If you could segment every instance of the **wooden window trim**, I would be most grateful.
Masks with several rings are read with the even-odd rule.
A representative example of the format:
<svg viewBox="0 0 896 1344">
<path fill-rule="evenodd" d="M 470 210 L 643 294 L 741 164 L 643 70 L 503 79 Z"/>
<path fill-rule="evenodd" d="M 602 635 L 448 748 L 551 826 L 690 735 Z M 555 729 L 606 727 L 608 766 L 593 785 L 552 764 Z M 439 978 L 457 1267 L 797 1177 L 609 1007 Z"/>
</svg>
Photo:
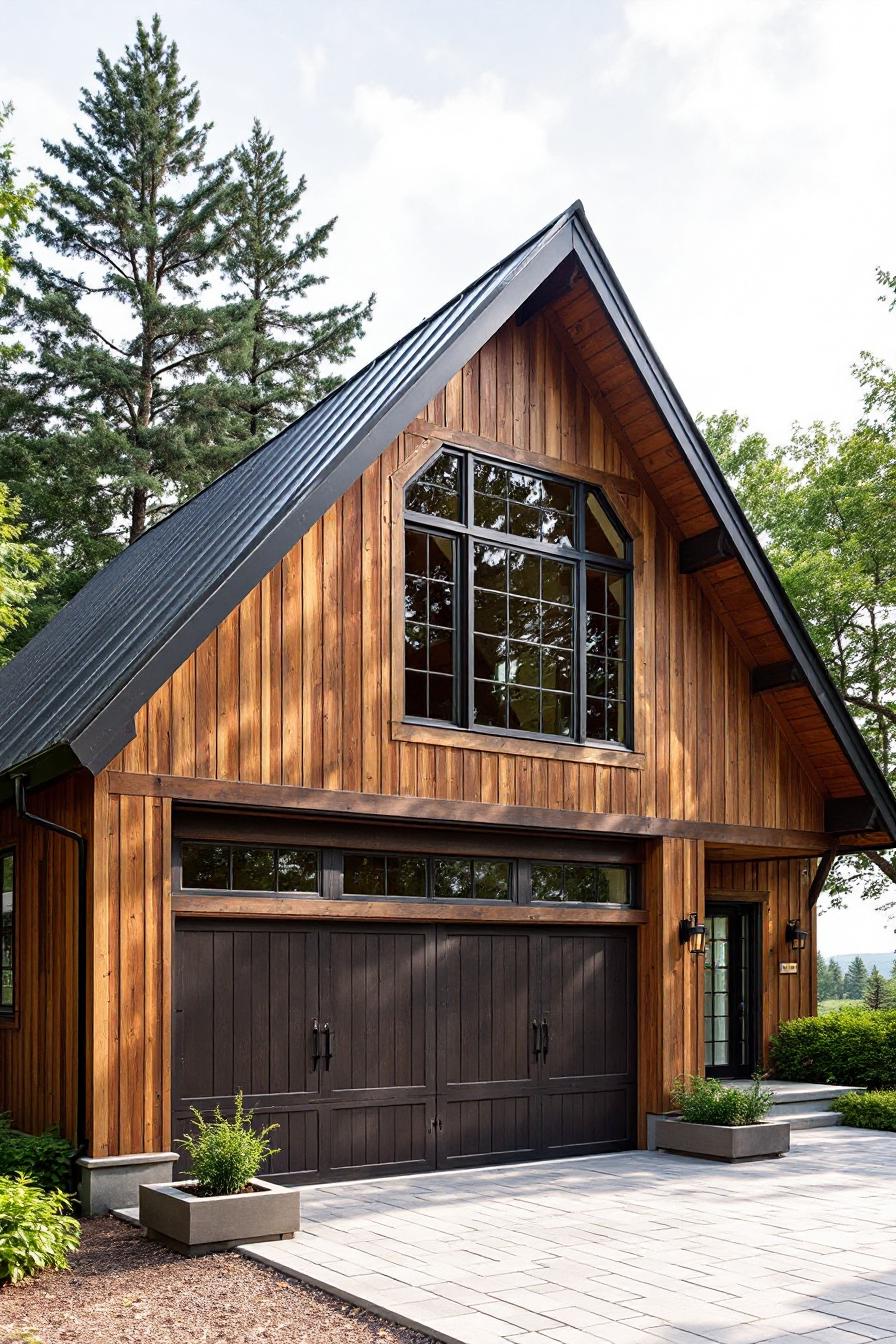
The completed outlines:
<svg viewBox="0 0 896 1344">
<path fill-rule="evenodd" d="M 423 422 L 427 433 L 416 450 L 390 476 L 391 579 L 392 583 L 391 691 L 390 731 L 392 740 L 576 762 L 642 770 L 645 766 L 646 718 L 646 649 L 643 605 L 645 556 L 641 530 L 626 506 L 623 494 L 640 494 L 640 485 L 621 477 L 578 464 L 570 464 L 506 444 Z M 458 727 L 404 722 L 404 487 L 444 448 L 455 446 L 576 482 L 599 486 L 631 539 L 632 557 L 631 579 L 633 623 L 631 647 L 632 665 L 631 746 L 565 742 L 561 739 L 529 738 Z"/>
<path fill-rule="evenodd" d="M 526 905 L 498 902 L 465 906 L 434 901 L 422 903 L 385 898 L 365 900 L 275 897 L 212 893 L 176 893 L 172 896 L 172 912 L 179 917 L 192 916 L 230 918 L 247 916 L 323 920 L 366 920 L 438 923 L 563 924 L 604 924 L 637 926 L 648 923 L 648 911 L 629 907 L 577 906 L 560 904 Z"/>
</svg>

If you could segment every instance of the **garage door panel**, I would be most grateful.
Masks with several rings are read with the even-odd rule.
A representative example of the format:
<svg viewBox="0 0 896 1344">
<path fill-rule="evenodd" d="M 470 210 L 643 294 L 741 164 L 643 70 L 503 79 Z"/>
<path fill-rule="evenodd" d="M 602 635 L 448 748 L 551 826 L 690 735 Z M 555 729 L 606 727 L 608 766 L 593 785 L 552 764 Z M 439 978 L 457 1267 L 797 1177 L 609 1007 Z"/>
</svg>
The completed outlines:
<svg viewBox="0 0 896 1344">
<path fill-rule="evenodd" d="M 533 1093 L 518 1093 L 505 1095 L 443 1101 L 439 1109 L 442 1126 L 438 1133 L 439 1167 L 476 1165 L 487 1162 L 507 1162 L 535 1157 L 538 1149 L 539 1115 L 539 1099 Z"/>
<path fill-rule="evenodd" d="M 611 934 L 552 933 L 545 936 L 544 995 L 549 1032 L 547 1054 L 542 1063 L 546 1080 L 589 1080 L 627 1073 L 631 1067 L 629 1036 L 632 1005 L 630 974 L 631 940 Z"/>
<path fill-rule="evenodd" d="M 330 1025 L 332 1058 L 324 1073 L 324 1090 L 335 1097 L 351 1093 L 373 1099 L 379 1091 L 390 1089 L 432 1090 L 433 1038 L 429 956 L 430 933 L 425 928 L 411 931 L 332 931 L 329 936 L 328 984 L 323 987 L 323 1009 Z"/>
<path fill-rule="evenodd" d="M 512 933 L 458 932 L 440 929 L 438 967 L 440 986 L 438 1010 L 439 1057 L 438 1084 L 439 1092 L 461 1085 L 531 1082 L 535 1071 L 532 1030 L 536 948 L 529 932 Z"/>
<path fill-rule="evenodd" d="M 274 1123 L 278 1127 L 268 1140 L 279 1150 L 265 1165 L 262 1174 L 270 1178 L 302 1176 L 314 1174 L 320 1169 L 320 1114 L 317 1109 L 279 1110 L 273 1108 L 268 1111 L 257 1111 L 253 1122 L 260 1128 Z"/>
<path fill-rule="evenodd" d="M 557 1157 L 595 1151 L 605 1147 L 616 1147 L 631 1141 L 633 1120 L 633 1089 L 629 1084 L 592 1091 L 572 1090 L 545 1095 L 543 1102 L 545 1149 L 548 1155 Z"/>
<path fill-rule="evenodd" d="M 409 1104 L 349 1106 L 335 1104 L 327 1110 L 325 1140 L 327 1151 L 326 1167 L 331 1173 L 341 1177 L 431 1169 L 433 1162 L 432 1102 L 422 1102 Z"/>
</svg>

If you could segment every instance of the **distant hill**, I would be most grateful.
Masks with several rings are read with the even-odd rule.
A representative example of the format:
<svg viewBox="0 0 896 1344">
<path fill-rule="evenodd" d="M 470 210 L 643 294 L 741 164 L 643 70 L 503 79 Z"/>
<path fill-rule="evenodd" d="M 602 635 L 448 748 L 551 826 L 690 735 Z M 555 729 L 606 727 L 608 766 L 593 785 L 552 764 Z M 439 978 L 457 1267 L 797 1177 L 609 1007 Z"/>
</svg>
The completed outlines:
<svg viewBox="0 0 896 1344">
<path fill-rule="evenodd" d="M 888 978 L 896 955 L 892 953 L 850 953 L 834 955 L 833 960 L 845 971 L 856 955 L 860 956 L 869 972 L 875 965 L 883 976 Z M 826 961 L 831 959 L 823 953 Z"/>
</svg>

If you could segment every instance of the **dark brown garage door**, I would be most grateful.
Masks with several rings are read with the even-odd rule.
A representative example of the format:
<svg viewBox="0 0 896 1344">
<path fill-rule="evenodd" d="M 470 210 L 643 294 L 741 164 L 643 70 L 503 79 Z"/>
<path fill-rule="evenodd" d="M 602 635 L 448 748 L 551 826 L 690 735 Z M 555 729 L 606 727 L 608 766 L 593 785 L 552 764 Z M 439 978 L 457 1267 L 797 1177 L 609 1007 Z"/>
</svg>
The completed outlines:
<svg viewBox="0 0 896 1344">
<path fill-rule="evenodd" d="M 192 1105 L 205 1112 L 243 1090 L 261 1122 L 279 1124 L 272 1172 L 302 1180 L 333 1179 L 585 1153 L 631 1145 L 635 1131 L 634 946 L 629 930 L 490 931 L 434 925 L 230 923 L 189 919 L 178 923 L 176 945 L 173 1097 L 175 1136 L 184 1132 Z"/>
</svg>

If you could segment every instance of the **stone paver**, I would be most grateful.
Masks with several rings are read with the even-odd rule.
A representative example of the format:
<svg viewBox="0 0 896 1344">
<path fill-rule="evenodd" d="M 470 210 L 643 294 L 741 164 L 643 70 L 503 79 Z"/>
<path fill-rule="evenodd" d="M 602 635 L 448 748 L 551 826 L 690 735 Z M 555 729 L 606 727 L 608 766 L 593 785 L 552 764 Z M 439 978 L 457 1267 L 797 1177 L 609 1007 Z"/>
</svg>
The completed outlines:
<svg viewBox="0 0 896 1344">
<path fill-rule="evenodd" d="M 247 1246 L 243 1253 L 449 1344 L 753 1344 L 896 1344 L 896 1136 L 836 1127 L 795 1133 L 786 1159 L 731 1167 L 658 1153 L 640 1152 L 311 1188 L 303 1193 L 303 1230 L 293 1241 Z"/>
</svg>

